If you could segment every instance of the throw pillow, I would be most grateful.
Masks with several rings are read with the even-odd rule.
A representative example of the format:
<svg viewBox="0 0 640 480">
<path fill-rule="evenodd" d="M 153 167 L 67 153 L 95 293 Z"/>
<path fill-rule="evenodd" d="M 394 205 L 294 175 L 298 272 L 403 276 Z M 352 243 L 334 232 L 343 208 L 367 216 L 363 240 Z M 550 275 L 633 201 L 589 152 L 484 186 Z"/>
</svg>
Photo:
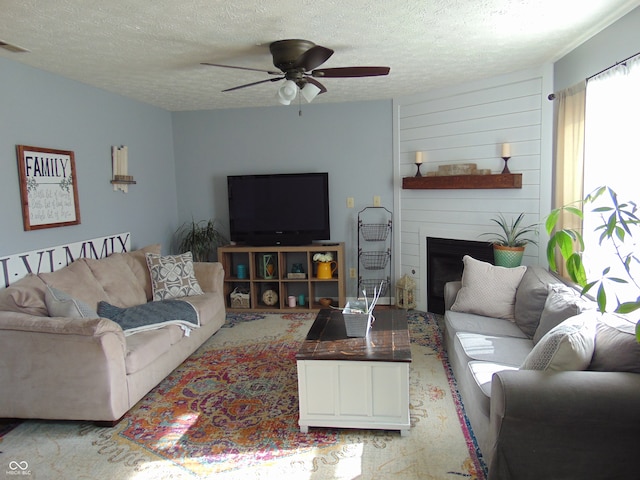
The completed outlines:
<svg viewBox="0 0 640 480">
<path fill-rule="evenodd" d="M 180 325 L 188 334 L 191 328 L 196 328 L 200 326 L 198 314 L 195 308 L 189 302 L 178 300 L 165 300 L 163 301 L 151 302 L 127 308 L 121 308 L 103 301 L 98 304 L 98 313 L 101 317 L 110 319 L 119 324 L 123 330 L 126 336 L 142 331 L 161 328 L 170 324 Z"/>
<path fill-rule="evenodd" d="M 529 266 L 526 271 L 517 289 L 515 305 L 515 323 L 529 338 L 533 338 L 541 317 L 549 291 L 550 284 L 557 283 L 558 279 L 549 272 L 541 267 L 533 266 Z"/>
<path fill-rule="evenodd" d="M 589 365 L 594 352 L 596 328 L 596 312 L 585 312 L 585 313 L 569 318 L 546 333 L 534 347 L 523 362 L 521 369 L 530 370 L 573 371 L 586 369 Z"/>
<path fill-rule="evenodd" d="M 38 316 L 49 316 L 45 302 L 46 284 L 36 275 L 31 273 L 20 279 L 4 289 L 0 288 L 0 311 L 9 311 Z"/>
<path fill-rule="evenodd" d="M 45 293 L 45 302 L 50 317 L 90 318 L 99 318 L 98 314 L 95 310 L 85 303 L 58 289 L 47 285 L 47 290 Z"/>
<path fill-rule="evenodd" d="M 466 254 L 463 258 L 464 267 L 462 277 L 462 286 L 450 310 L 454 311 L 470 313 L 492 317 L 513 320 L 515 300 L 517 288 L 526 270 L 525 266 L 510 268 L 495 266 L 489 263 L 476 260 Z"/>
<path fill-rule="evenodd" d="M 599 371 L 618 371 L 640 373 L 640 345 L 635 336 L 635 321 L 629 321 L 618 315 L 610 313 L 605 313 L 600 318 L 596 326 L 595 351 L 589 369 Z"/>
<path fill-rule="evenodd" d="M 153 301 L 157 301 L 193 295 L 202 295 L 203 292 L 195 276 L 191 251 L 183 254 L 172 256 L 163 256 L 153 253 L 146 253 L 145 255 L 150 274 L 153 294 Z"/>
<path fill-rule="evenodd" d="M 553 328 L 569 318 L 579 314 L 586 310 L 595 309 L 595 304 L 585 297 L 580 294 L 580 292 L 564 284 L 553 284 L 550 288 L 549 294 L 545 302 L 545 305 L 540 317 L 540 321 L 533 337 L 534 344 L 539 342 L 542 337 Z"/>
</svg>

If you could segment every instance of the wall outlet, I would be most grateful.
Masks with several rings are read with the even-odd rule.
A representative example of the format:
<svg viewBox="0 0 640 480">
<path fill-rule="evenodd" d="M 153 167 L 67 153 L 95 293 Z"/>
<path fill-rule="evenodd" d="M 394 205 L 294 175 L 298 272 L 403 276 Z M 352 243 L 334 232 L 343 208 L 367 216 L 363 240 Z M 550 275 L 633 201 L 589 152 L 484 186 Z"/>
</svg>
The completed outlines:
<svg viewBox="0 0 640 480">
<path fill-rule="evenodd" d="M 350 268 L 349 270 L 349 274 L 350 278 L 351 278 L 355 279 L 357 275 L 356 270 L 356 268 Z"/>
<path fill-rule="evenodd" d="M 381 205 L 381 197 L 379 196 L 374 196 L 373 199 L 373 206 L 376 207 L 380 207 Z"/>
<path fill-rule="evenodd" d="M 354 197 L 347 197 L 347 208 L 354 208 Z"/>
</svg>

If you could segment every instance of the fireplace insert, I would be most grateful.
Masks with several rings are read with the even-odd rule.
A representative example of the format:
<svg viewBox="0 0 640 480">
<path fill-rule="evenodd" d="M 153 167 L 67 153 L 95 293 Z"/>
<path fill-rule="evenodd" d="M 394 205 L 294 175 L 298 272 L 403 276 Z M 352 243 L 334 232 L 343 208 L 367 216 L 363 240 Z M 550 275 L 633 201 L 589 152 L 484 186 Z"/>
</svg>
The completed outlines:
<svg viewBox="0 0 640 480">
<path fill-rule="evenodd" d="M 485 242 L 443 238 L 427 237 L 427 308 L 430 313 L 444 314 L 444 285 L 448 282 L 462 279 L 463 265 L 462 259 L 466 254 L 478 260 L 494 264 L 492 244 Z"/>
</svg>

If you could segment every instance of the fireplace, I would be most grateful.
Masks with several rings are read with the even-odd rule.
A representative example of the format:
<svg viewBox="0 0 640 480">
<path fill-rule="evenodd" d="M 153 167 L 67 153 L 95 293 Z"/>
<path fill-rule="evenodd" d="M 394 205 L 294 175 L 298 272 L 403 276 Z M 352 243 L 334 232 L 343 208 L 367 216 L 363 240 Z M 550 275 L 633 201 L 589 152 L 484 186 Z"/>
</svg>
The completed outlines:
<svg viewBox="0 0 640 480">
<path fill-rule="evenodd" d="M 486 242 L 431 237 L 427 237 L 427 306 L 430 313 L 444 314 L 444 284 L 450 281 L 460 280 L 462 276 L 463 266 L 462 258 L 466 255 L 485 262 L 494 263 L 492 245 Z"/>
</svg>

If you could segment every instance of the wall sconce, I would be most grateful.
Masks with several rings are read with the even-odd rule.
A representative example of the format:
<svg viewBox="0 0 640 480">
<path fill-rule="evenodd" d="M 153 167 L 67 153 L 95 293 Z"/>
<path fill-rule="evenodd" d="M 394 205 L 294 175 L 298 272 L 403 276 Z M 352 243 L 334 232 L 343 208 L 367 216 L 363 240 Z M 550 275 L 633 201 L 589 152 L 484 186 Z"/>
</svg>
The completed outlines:
<svg viewBox="0 0 640 480">
<path fill-rule="evenodd" d="M 128 175 L 128 147 L 124 146 L 112 146 L 112 178 L 111 183 L 113 186 L 114 191 L 120 190 L 126 194 L 128 191 L 128 185 L 133 184 L 137 184 L 132 175 Z"/>
</svg>

